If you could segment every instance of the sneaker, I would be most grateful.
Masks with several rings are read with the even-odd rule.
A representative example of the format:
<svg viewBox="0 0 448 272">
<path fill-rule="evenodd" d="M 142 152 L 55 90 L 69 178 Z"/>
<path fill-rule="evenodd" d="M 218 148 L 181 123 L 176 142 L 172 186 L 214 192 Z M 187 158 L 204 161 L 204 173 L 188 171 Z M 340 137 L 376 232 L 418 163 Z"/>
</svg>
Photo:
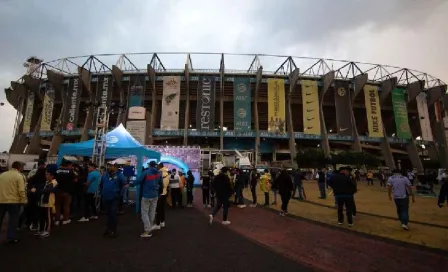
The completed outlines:
<svg viewBox="0 0 448 272">
<path fill-rule="evenodd" d="M 61 223 L 64 225 L 71 223 L 71 219 L 67 219 L 69 220 L 65 220 Z"/>
<path fill-rule="evenodd" d="M 253 207 L 257 207 L 257 204 L 251 204 L 248 206 Z"/>
<path fill-rule="evenodd" d="M 93 220 L 97 220 L 98 218 L 98 216 L 92 216 L 88 219 Z"/>
<path fill-rule="evenodd" d="M 354 227 L 354 226 L 353 222 L 352 224 L 348 224 L 349 227 Z"/>
<path fill-rule="evenodd" d="M 401 225 L 403 226 L 401 226 L 403 230 L 409 230 L 408 226 L 404 224 Z"/>
<path fill-rule="evenodd" d="M 148 232 L 144 232 L 139 236 L 142 238 L 148 238 L 152 237 L 152 234 Z"/>
<path fill-rule="evenodd" d="M 274 202 L 270 205 L 276 205 L 278 203 Z"/>
<path fill-rule="evenodd" d="M 280 215 L 281 216 L 285 216 L 285 213 L 284 212 L 280 212 L 279 216 Z"/>
<path fill-rule="evenodd" d="M 38 237 L 39 238 L 45 238 L 50 236 L 50 233 L 46 231 L 42 232 Z"/>
<path fill-rule="evenodd" d="M 213 215 L 209 215 L 209 225 L 211 226 L 213 222 L 213 218 L 214 220 Z"/>
<path fill-rule="evenodd" d="M 227 225 L 231 224 L 231 222 L 227 220 L 222 222 L 223 225 Z"/>
<path fill-rule="evenodd" d="M 54 222 L 55 227 L 56 226 L 59 226 L 60 222 L 58 221 Z"/>
<path fill-rule="evenodd" d="M 31 225 L 29 227 L 30 231 L 34 231 L 33 232 L 38 230 L 39 229 L 35 226 Z"/>
<path fill-rule="evenodd" d="M 338 225 L 342 225 L 343 223 L 342 222 L 338 222 Z"/>
<path fill-rule="evenodd" d="M 211 207 L 210 203 L 208 206 L 207 204 L 207 208 L 211 208 Z"/>
<path fill-rule="evenodd" d="M 35 233 L 34 232 L 34 236 L 39 236 L 43 233 L 41 232 L 39 232 L 39 231 Z"/>
<path fill-rule="evenodd" d="M 245 208 L 247 206 L 245 205 L 238 205 L 239 208 Z"/>
<path fill-rule="evenodd" d="M 115 238 L 119 235 L 115 232 L 113 231 L 109 233 L 108 237 L 113 238 Z"/>
<path fill-rule="evenodd" d="M 89 218 L 83 217 L 82 218 L 77 221 L 79 222 L 89 222 Z"/>
<path fill-rule="evenodd" d="M 164 228 L 166 226 L 165 223 L 166 222 L 161 222 L 160 225 L 161 228 Z"/>
<path fill-rule="evenodd" d="M 161 228 L 161 226 L 159 225 L 155 225 L 153 226 L 152 226 L 151 230 L 160 230 Z"/>
</svg>

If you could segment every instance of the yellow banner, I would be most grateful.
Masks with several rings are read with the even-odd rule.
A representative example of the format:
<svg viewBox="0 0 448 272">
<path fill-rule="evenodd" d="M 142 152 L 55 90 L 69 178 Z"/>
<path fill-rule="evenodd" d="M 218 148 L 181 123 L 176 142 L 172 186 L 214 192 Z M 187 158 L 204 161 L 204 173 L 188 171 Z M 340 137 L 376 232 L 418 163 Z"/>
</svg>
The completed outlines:
<svg viewBox="0 0 448 272">
<path fill-rule="evenodd" d="M 43 131 L 51 131 L 52 116 L 53 110 L 53 106 L 54 90 L 52 89 L 47 89 L 44 99 L 43 104 L 42 116 L 41 121 L 41 125 L 40 130 Z"/>
<path fill-rule="evenodd" d="M 285 113 L 285 87 L 283 79 L 268 79 L 267 83 L 268 83 L 268 132 L 284 133 L 286 132 Z"/>
<path fill-rule="evenodd" d="M 320 122 L 319 103 L 318 88 L 317 81 L 311 80 L 302 80 L 301 83 L 302 95 L 303 111 L 303 115 L 304 133 L 309 134 L 320 135 L 321 133 Z"/>
<path fill-rule="evenodd" d="M 31 127 L 31 123 L 33 114 L 34 100 L 34 92 L 33 94 L 30 90 L 28 93 L 28 97 L 26 107 L 24 118 L 23 130 L 22 131 L 23 133 L 27 133 L 30 132 Z"/>
<path fill-rule="evenodd" d="M 368 125 L 369 137 L 375 137 L 380 138 L 384 136 L 383 131 L 383 127 L 381 113 L 380 102 L 378 92 L 378 86 L 366 85 L 364 88 L 365 103 L 368 121 Z"/>
</svg>

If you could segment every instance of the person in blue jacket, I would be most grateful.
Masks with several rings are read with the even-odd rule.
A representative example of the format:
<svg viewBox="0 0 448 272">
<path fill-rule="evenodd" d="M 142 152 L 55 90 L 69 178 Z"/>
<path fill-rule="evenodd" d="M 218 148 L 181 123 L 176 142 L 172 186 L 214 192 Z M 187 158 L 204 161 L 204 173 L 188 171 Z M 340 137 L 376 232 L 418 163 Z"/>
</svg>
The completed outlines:
<svg viewBox="0 0 448 272">
<path fill-rule="evenodd" d="M 120 196 L 122 189 L 129 185 L 126 184 L 126 180 L 122 173 L 118 171 L 117 165 L 113 164 L 108 166 L 108 170 L 103 175 L 101 179 L 102 188 L 101 195 L 104 207 L 106 211 L 107 217 L 107 228 L 104 235 L 110 237 L 116 237 L 118 213 L 118 207 Z"/>
<path fill-rule="evenodd" d="M 142 192 L 141 205 L 141 215 L 144 226 L 144 231 L 141 235 L 142 238 L 148 238 L 152 236 L 152 230 L 156 229 L 157 226 L 154 224 L 155 216 L 159 194 L 159 189 L 162 179 L 161 172 L 158 170 L 156 161 L 151 161 L 149 164 L 149 168 L 142 172 L 138 178 L 131 184 L 136 185 L 141 185 L 142 187 L 141 194 Z"/>
</svg>

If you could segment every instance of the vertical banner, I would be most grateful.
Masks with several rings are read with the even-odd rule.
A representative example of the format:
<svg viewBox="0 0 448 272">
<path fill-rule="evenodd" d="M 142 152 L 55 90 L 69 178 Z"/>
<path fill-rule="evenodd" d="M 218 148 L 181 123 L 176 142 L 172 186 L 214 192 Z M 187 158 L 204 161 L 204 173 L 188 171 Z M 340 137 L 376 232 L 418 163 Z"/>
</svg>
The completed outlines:
<svg viewBox="0 0 448 272">
<path fill-rule="evenodd" d="M 303 119 L 304 133 L 309 134 L 320 135 L 321 133 L 319 110 L 319 103 L 318 88 L 317 81 L 311 80 L 302 80 L 301 83 L 302 95 L 303 115 Z"/>
<path fill-rule="evenodd" d="M 416 99 L 419 118 L 421 131 L 422 135 L 421 136 L 424 141 L 433 141 L 433 137 L 430 122 L 429 114 L 428 110 L 426 94 L 422 92 L 421 93 L 417 95 Z"/>
<path fill-rule="evenodd" d="M 127 121 L 126 126 L 127 131 L 134 137 L 134 139 L 143 145 L 145 145 L 146 128 L 146 124 L 147 124 L 146 120 L 142 120 L 138 121 Z"/>
<path fill-rule="evenodd" d="M 51 131 L 52 118 L 54 103 L 55 95 L 55 91 L 53 87 L 50 83 L 46 83 L 46 90 L 43 103 L 43 106 L 40 130 L 43 131 Z"/>
<path fill-rule="evenodd" d="M 33 115 L 34 104 L 35 96 L 33 92 L 29 91 L 28 90 L 28 95 L 25 113 L 24 119 L 23 132 L 23 133 L 27 133 L 30 132 L 32 119 Z"/>
<path fill-rule="evenodd" d="M 65 106 L 66 107 L 65 114 L 64 122 L 66 130 L 70 131 L 74 130 L 77 126 L 78 117 L 80 101 L 81 96 L 80 79 L 77 77 L 70 79 L 67 91 L 67 94 Z"/>
<path fill-rule="evenodd" d="M 181 76 L 163 76 L 163 92 L 161 112 L 161 124 L 160 126 L 162 130 L 175 130 L 179 129 L 179 117 L 180 95 L 180 90 Z"/>
<path fill-rule="evenodd" d="M 343 81 L 335 81 L 335 102 L 336 114 L 337 130 L 337 134 L 341 136 L 353 136 L 353 127 L 351 115 L 352 107 L 351 107 L 349 87 L 349 82 Z"/>
<path fill-rule="evenodd" d="M 129 108 L 136 106 L 140 107 L 144 105 L 143 104 L 145 92 L 144 88 L 145 84 L 145 78 L 146 77 L 137 75 L 138 76 L 134 76 L 133 81 L 130 83 L 132 84 L 130 88 L 129 93 L 128 104 Z"/>
<path fill-rule="evenodd" d="M 412 139 L 412 135 L 410 129 L 407 108 L 407 104 L 404 92 L 406 91 L 402 89 L 394 89 L 391 94 L 395 121 L 397 134 L 397 137 L 401 139 Z"/>
<path fill-rule="evenodd" d="M 196 123 L 197 129 L 202 130 L 214 130 L 215 112 L 215 78 L 210 76 L 202 76 L 199 80 L 197 95 L 197 102 Z"/>
<path fill-rule="evenodd" d="M 112 76 L 99 76 L 98 78 L 96 91 L 95 96 L 95 101 L 98 106 L 101 106 L 110 107 L 113 93 L 113 80 Z M 95 109 L 94 115 L 92 129 L 95 129 L 96 126 L 97 112 Z"/>
<path fill-rule="evenodd" d="M 438 122 L 442 120 L 443 118 L 443 108 L 442 104 L 440 100 L 439 100 L 434 103 L 434 110 L 436 118 L 437 123 Z"/>
<path fill-rule="evenodd" d="M 381 109 L 379 101 L 378 88 L 377 86 L 369 85 L 365 85 L 364 88 L 365 105 L 366 109 L 368 124 L 369 137 L 380 138 L 384 136 L 383 131 L 383 126 L 381 113 Z"/>
<path fill-rule="evenodd" d="M 271 78 L 267 80 L 268 88 L 268 131 L 278 133 L 286 133 L 286 127 L 285 118 L 286 114 L 285 109 L 285 90 L 284 79 L 275 79 Z"/>
<path fill-rule="evenodd" d="M 234 80 L 234 131 L 241 131 L 245 132 L 247 131 L 251 131 L 251 100 L 250 77 L 235 77 Z"/>
</svg>

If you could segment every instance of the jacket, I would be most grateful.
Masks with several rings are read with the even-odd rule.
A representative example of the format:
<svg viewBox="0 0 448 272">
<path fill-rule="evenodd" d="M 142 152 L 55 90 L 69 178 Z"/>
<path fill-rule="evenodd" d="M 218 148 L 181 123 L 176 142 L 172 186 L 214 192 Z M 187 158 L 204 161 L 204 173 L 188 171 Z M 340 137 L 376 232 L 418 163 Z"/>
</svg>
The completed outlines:
<svg viewBox="0 0 448 272">
<path fill-rule="evenodd" d="M 102 199 L 107 200 L 111 200 L 120 196 L 121 191 L 122 187 L 126 184 L 126 181 L 124 175 L 120 172 L 116 171 L 118 172 L 113 173 L 105 172 L 102 177 L 101 180 L 102 188 L 101 193 Z"/>
<path fill-rule="evenodd" d="M 291 178 L 290 175 L 286 174 L 281 174 L 277 177 L 276 181 L 277 187 L 278 185 L 278 190 L 280 195 L 287 195 L 287 194 L 291 195 L 291 193 L 293 190 L 293 183 Z"/>
<path fill-rule="evenodd" d="M 214 178 L 213 185 L 214 190 L 217 197 L 222 199 L 230 197 L 232 193 L 231 181 L 227 174 L 221 173 L 219 175 Z"/>
<path fill-rule="evenodd" d="M 23 204 L 27 203 L 26 191 L 25 186 L 25 178 L 20 172 L 15 169 L 13 169 L 0 174 L 0 204 Z"/>
<path fill-rule="evenodd" d="M 188 175 L 186 179 L 186 183 L 187 191 L 192 191 L 194 186 L 194 176 L 192 175 Z"/>
<path fill-rule="evenodd" d="M 162 179 L 160 171 L 156 168 L 150 167 L 142 173 L 140 175 L 134 182 L 134 185 L 142 185 L 142 197 L 145 198 L 157 198 L 159 195 L 159 183 Z"/>
<path fill-rule="evenodd" d="M 438 204 L 441 205 L 448 201 L 448 184 L 447 182 L 443 182 L 445 183 L 441 186 L 438 200 Z"/>
<path fill-rule="evenodd" d="M 350 177 L 340 173 L 334 173 L 331 178 L 329 186 L 333 189 L 333 192 L 335 196 L 346 197 L 353 197 L 353 196 L 356 191 L 356 186 L 354 182 L 352 181 Z"/>
<path fill-rule="evenodd" d="M 164 167 L 160 169 L 162 180 L 162 184 L 163 186 L 161 195 L 166 195 L 168 191 L 169 181 L 170 183 L 170 178 L 168 174 L 168 169 L 165 167 Z"/>
<path fill-rule="evenodd" d="M 260 181 L 260 187 L 261 191 L 265 192 L 269 192 L 271 188 L 271 177 L 270 173 L 265 173 L 265 174 L 261 176 Z"/>
</svg>

